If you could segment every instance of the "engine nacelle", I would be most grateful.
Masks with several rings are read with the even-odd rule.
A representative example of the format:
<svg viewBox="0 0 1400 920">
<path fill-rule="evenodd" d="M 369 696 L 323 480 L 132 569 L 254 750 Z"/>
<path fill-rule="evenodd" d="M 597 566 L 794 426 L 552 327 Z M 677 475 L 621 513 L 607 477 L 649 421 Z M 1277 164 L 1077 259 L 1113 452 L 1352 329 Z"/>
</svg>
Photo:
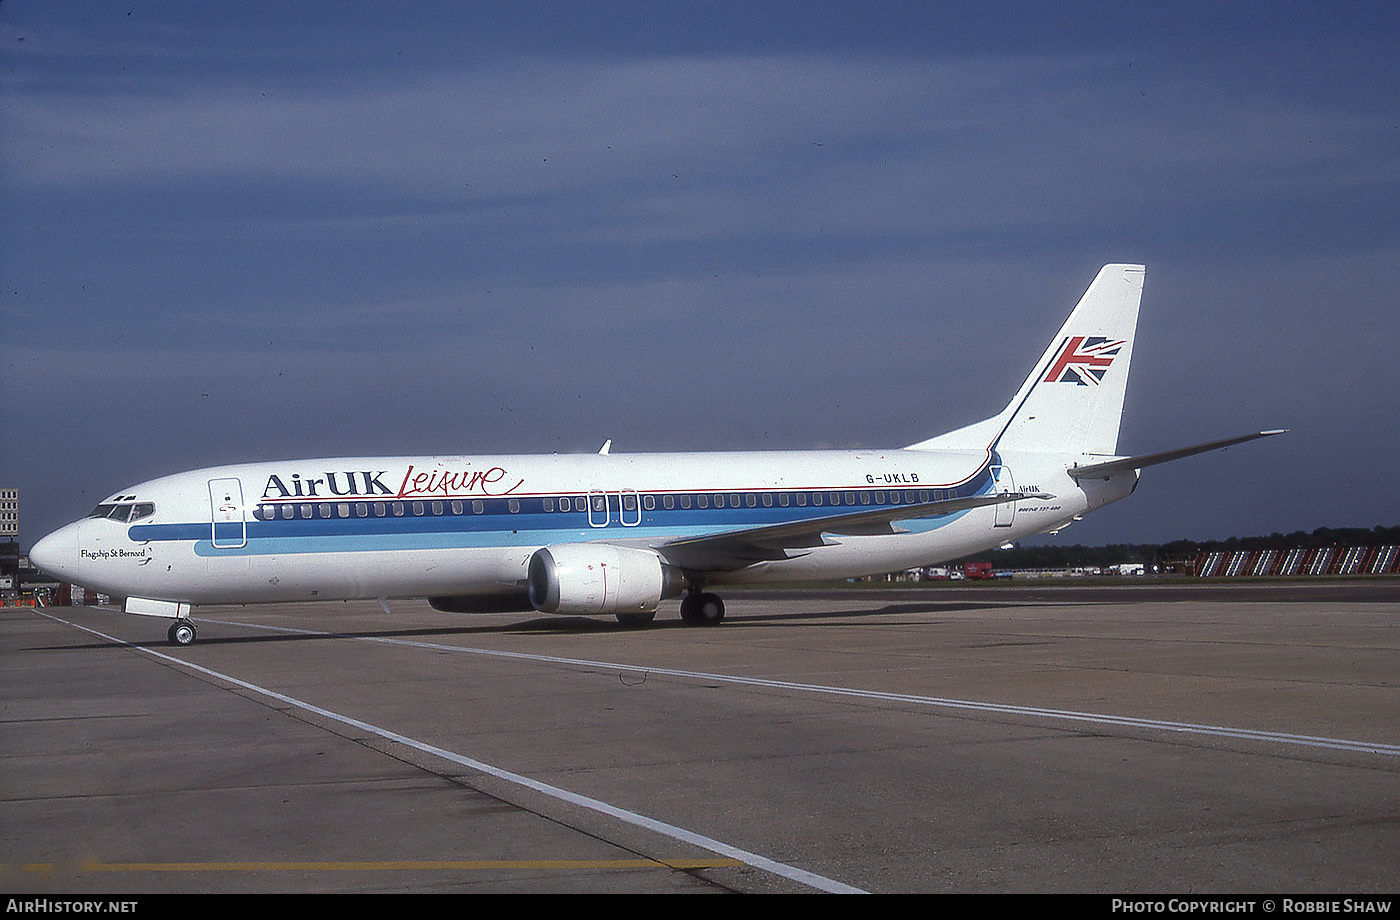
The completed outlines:
<svg viewBox="0 0 1400 920">
<path fill-rule="evenodd" d="M 565 614 L 633 614 L 655 612 L 662 598 L 678 595 L 684 586 L 684 578 L 655 552 L 603 544 L 564 544 L 537 550 L 530 559 L 528 569 L 528 589 L 530 602 L 538 611 Z"/>
</svg>

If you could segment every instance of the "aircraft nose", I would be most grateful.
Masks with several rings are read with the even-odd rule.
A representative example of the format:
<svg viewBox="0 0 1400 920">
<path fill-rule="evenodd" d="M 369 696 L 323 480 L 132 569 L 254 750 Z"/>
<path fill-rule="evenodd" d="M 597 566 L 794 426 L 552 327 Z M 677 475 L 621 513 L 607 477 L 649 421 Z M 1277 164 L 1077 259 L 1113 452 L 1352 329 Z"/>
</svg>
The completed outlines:
<svg viewBox="0 0 1400 920">
<path fill-rule="evenodd" d="M 66 526 L 44 537 L 34 544 L 29 553 L 30 563 L 50 576 L 62 579 L 72 577 L 78 561 L 78 524 L 74 523 Z"/>
</svg>

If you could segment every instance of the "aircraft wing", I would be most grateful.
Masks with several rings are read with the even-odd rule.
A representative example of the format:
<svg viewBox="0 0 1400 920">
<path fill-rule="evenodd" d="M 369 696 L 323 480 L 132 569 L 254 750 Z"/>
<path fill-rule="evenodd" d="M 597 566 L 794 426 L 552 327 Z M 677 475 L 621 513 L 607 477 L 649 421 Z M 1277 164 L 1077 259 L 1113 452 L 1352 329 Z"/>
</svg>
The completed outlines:
<svg viewBox="0 0 1400 920">
<path fill-rule="evenodd" d="M 1129 470 L 1135 470 L 1205 452 L 1224 448 L 1256 439 L 1285 433 L 1288 429 L 1277 429 L 1258 432 L 1173 450 L 1111 460 L 1103 462 L 1071 467 L 1066 472 L 1075 479 L 1107 479 L 1117 473 Z"/>
<path fill-rule="evenodd" d="M 1046 500 L 1055 497 L 1045 493 L 1002 492 L 975 496 L 830 515 L 818 518 L 674 540 L 656 548 L 673 564 L 686 568 L 701 570 L 732 570 L 765 561 L 795 558 L 829 542 L 825 537 L 886 535 L 904 532 L 894 525 L 898 521 L 940 516 L 981 507 L 1028 499 Z"/>
</svg>

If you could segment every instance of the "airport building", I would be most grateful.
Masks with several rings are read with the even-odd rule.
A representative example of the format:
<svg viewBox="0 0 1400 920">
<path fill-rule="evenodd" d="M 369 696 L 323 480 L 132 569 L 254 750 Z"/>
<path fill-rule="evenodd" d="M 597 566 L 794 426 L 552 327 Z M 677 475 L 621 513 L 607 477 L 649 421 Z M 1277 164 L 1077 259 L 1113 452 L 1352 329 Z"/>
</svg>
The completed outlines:
<svg viewBox="0 0 1400 920">
<path fill-rule="evenodd" d="M 7 604 L 18 598 L 20 587 L 20 577 L 19 566 L 20 561 L 19 546 L 16 540 L 18 532 L 18 490 L 11 488 L 0 488 L 0 605 Z"/>
<path fill-rule="evenodd" d="M 18 533 L 18 490 L 11 488 L 0 488 L 0 540 L 14 540 Z"/>
</svg>

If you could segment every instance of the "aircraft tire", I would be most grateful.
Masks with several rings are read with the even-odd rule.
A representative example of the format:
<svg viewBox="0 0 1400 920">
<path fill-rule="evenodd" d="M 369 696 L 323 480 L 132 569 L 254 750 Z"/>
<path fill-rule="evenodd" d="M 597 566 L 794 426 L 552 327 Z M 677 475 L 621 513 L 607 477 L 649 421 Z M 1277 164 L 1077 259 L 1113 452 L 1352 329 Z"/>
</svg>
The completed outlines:
<svg viewBox="0 0 1400 920">
<path fill-rule="evenodd" d="M 681 605 L 681 614 L 683 621 L 689 625 L 713 626 L 718 624 L 723 620 L 725 612 L 724 603 L 718 595 L 707 592 L 694 592 L 683 598 Z"/>
<path fill-rule="evenodd" d="M 197 632 L 195 625 L 189 620 L 180 619 L 175 621 L 169 628 L 167 635 L 171 644 L 185 646 L 194 642 Z"/>
</svg>

